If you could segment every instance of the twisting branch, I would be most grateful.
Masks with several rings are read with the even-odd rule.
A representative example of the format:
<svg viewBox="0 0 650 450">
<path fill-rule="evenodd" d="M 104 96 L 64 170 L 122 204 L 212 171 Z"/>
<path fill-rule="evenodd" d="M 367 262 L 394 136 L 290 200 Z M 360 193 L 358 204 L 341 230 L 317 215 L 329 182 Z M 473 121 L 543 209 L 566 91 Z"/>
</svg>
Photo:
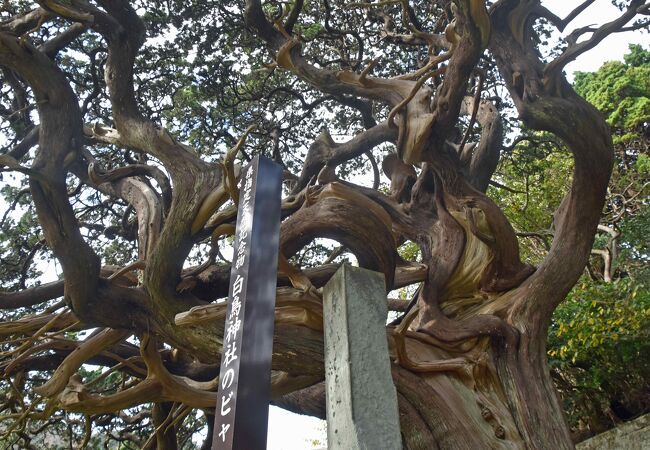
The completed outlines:
<svg viewBox="0 0 650 450">
<path fill-rule="evenodd" d="M 552 61 L 545 67 L 544 72 L 546 77 L 556 77 L 568 63 L 574 60 L 580 55 L 593 48 L 605 38 L 612 33 L 617 31 L 633 18 L 637 13 L 637 9 L 643 5 L 645 0 L 631 0 L 626 10 L 616 19 L 601 26 L 593 31 L 593 35 L 588 39 L 579 43 L 575 42 L 578 36 L 574 36 L 568 47 L 562 54 Z"/>
<path fill-rule="evenodd" d="M 56 281 L 16 292 L 0 292 L 0 309 L 13 309 L 33 306 L 64 295 L 64 281 Z"/>
<path fill-rule="evenodd" d="M 134 90 L 134 65 L 136 56 L 145 39 L 145 26 L 129 2 L 124 0 L 98 2 L 103 10 L 81 1 L 62 7 L 56 2 L 47 2 L 48 7 L 57 8 L 56 13 L 73 21 L 84 21 L 89 18 L 92 28 L 103 36 L 108 44 L 108 56 L 105 68 L 105 76 L 112 108 L 114 122 L 121 142 L 125 146 L 146 152 L 160 159 L 171 177 L 174 186 L 171 209 L 158 239 L 147 257 L 154 264 L 148 264 L 144 274 L 144 279 L 151 294 L 159 301 L 173 301 L 162 292 L 172 293 L 181 272 L 183 261 L 191 249 L 190 226 L 203 200 L 216 185 L 222 173 L 202 161 L 192 150 L 178 142 L 167 130 L 159 127 L 140 113 Z"/>
<path fill-rule="evenodd" d="M 561 19 L 556 15 L 546 8 L 540 5 L 537 6 L 536 11 L 540 16 L 545 18 L 549 20 L 560 32 L 564 31 L 567 25 L 570 23 L 580 14 L 596 0 L 586 0 L 578 6 L 573 10 L 563 19 Z"/>
<path fill-rule="evenodd" d="M 73 210 L 68 201 L 65 180 L 68 168 L 72 162 L 78 158 L 82 141 L 81 116 L 76 97 L 72 91 L 65 76 L 47 56 L 31 45 L 0 31 L 0 64 L 15 70 L 31 86 L 37 101 L 40 119 L 39 138 L 39 150 L 31 168 L 41 176 L 30 180 L 30 187 L 38 215 L 47 243 L 61 262 L 66 280 L 66 296 L 71 302 L 76 313 L 83 317 L 86 313 L 97 283 L 99 271 L 99 259 L 81 236 Z"/>
<path fill-rule="evenodd" d="M 378 204 L 350 186 L 335 182 L 326 185 L 304 206 L 284 221 L 281 226 L 280 250 L 286 257 L 290 257 L 311 241 L 315 237 L 326 237 L 337 240 L 355 255 L 361 266 L 385 273 L 387 287 L 392 286 L 395 272 L 395 240 L 391 231 L 392 222 L 387 212 Z M 367 240 L 369 235 L 373 236 L 372 241 Z"/>
<path fill-rule="evenodd" d="M 368 129 L 378 125 L 373 115 L 372 108 L 372 104 L 370 101 L 366 101 L 350 96 L 341 96 L 339 97 L 335 97 L 336 101 L 337 101 L 343 105 L 348 106 L 357 110 L 361 115 L 364 128 Z"/>
<path fill-rule="evenodd" d="M 163 203 L 164 210 L 168 211 L 171 205 L 172 195 L 171 185 L 168 178 L 158 167 L 144 164 L 135 164 L 113 169 L 105 173 L 101 173 L 96 164 L 92 161 L 88 166 L 88 174 L 91 181 L 97 185 L 104 183 L 112 183 L 121 179 L 131 177 L 145 176 L 153 178 L 157 183 L 161 191 L 161 195 Z"/>
<path fill-rule="evenodd" d="M 631 17 L 630 8 L 636 9 L 641 3 L 633 0 L 628 9 L 622 16 L 599 29 L 590 40 L 571 48 L 544 69 L 544 80 L 540 75 L 543 64 L 536 58 L 531 58 L 519 44 L 514 32 L 506 25 L 512 5 L 494 9 L 492 16 L 495 26 L 490 48 L 494 55 L 524 123 L 534 129 L 551 131 L 565 142 L 574 156 L 574 175 L 570 191 L 563 201 L 555 216 L 555 234 L 549 253 L 533 275 L 528 278 L 522 286 L 527 294 L 512 310 L 511 316 L 537 323 L 535 333 L 545 333 L 553 310 L 569 291 L 581 274 L 591 252 L 594 233 L 599 222 L 613 161 L 613 147 L 609 130 L 600 113 L 573 92 L 559 69 L 574 56 L 593 46 L 608 34 L 626 23 Z M 547 81 L 550 75 L 556 78 L 552 84 Z"/>
<path fill-rule="evenodd" d="M 344 143 L 335 143 L 327 130 L 324 130 L 319 137 L 311 145 L 307 154 L 299 179 L 294 187 L 293 192 L 295 194 L 302 190 L 309 182 L 312 177 L 318 174 L 325 165 L 329 167 L 333 168 L 349 160 L 357 157 L 369 151 L 381 143 L 395 140 L 397 136 L 396 130 L 389 125 L 388 122 L 383 122 L 357 135 L 350 140 Z"/>
<path fill-rule="evenodd" d="M 158 169 L 152 166 L 136 165 L 123 167 L 102 175 L 98 172 L 92 156 L 86 151 L 85 159 L 91 161 L 85 170 L 81 169 L 82 165 L 80 164 L 74 168 L 75 174 L 86 183 L 104 194 L 120 198 L 127 202 L 135 209 L 138 220 L 138 252 L 141 260 L 145 260 L 154 250 L 159 240 L 163 224 L 164 208 L 164 197 L 166 188 L 169 196 L 169 186 L 165 187 L 166 176 Z M 150 175 L 160 178 L 159 184 L 163 193 L 163 200 L 146 181 L 133 176 L 140 173 Z"/>
<path fill-rule="evenodd" d="M 48 397 L 52 397 L 63 391 L 70 378 L 88 358 L 97 354 L 106 348 L 117 344 L 129 336 L 131 332 L 120 330 L 105 329 L 86 339 L 82 345 L 74 352 L 69 355 L 57 369 L 51 378 L 43 385 L 36 387 L 35 391 L 41 395 Z"/>
</svg>

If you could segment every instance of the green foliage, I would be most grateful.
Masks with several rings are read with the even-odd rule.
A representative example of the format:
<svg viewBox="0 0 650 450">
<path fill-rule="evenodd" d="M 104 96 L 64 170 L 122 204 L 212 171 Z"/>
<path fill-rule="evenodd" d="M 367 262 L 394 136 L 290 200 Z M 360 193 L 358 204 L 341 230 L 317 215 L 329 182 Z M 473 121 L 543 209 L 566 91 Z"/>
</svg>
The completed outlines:
<svg viewBox="0 0 650 450">
<path fill-rule="evenodd" d="M 566 300 L 556 311 L 555 320 L 551 328 L 549 342 L 552 349 L 548 351 L 552 361 L 565 362 L 590 361 L 601 360 L 601 364 L 595 365 L 594 378 L 601 382 L 606 372 L 619 370 L 618 361 L 611 360 L 614 353 L 624 365 L 631 363 L 643 352 L 650 357 L 650 343 L 647 339 L 650 328 L 650 289 L 628 278 L 609 283 L 597 283 L 586 281 L 575 287 Z"/>
<path fill-rule="evenodd" d="M 566 300 L 555 311 L 554 320 L 549 333 L 549 364 L 562 396 L 571 426 L 576 429 L 587 427 L 596 432 L 611 427 L 611 413 L 623 419 L 628 419 L 650 407 L 650 335 L 650 291 L 647 278 L 641 283 L 628 278 L 609 283 L 597 283 L 585 280 L 574 288 Z"/>
<path fill-rule="evenodd" d="M 641 154 L 640 156 L 639 154 L 636 163 L 636 169 L 639 174 L 647 176 L 650 175 L 650 158 L 649 156 L 645 154 Z"/>
<path fill-rule="evenodd" d="M 318 23 L 312 24 L 299 26 L 297 30 L 304 39 L 309 40 L 313 39 L 324 29 L 323 25 Z"/>
<path fill-rule="evenodd" d="M 0 278 L 4 288 L 15 289 L 25 288 L 28 280 L 36 279 L 42 274 L 33 263 L 38 253 L 43 247 L 41 242 L 40 229 L 34 209 L 29 207 L 25 204 L 30 200 L 27 190 L 6 184 L 0 191 L 7 203 L 15 204 L 18 208 L 22 208 L 22 213 L 11 214 L 7 211 L 0 222 L 0 259 L 2 263 L 0 267 Z M 40 254 L 41 259 L 44 254 Z"/>
<path fill-rule="evenodd" d="M 650 206 L 644 204 L 639 213 L 622 221 L 620 228 L 624 239 L 621 252 L 621 259 L 630 262 L 637 262 L 641 264 L 650 262 L 650 241 L 647 236 L 650 236 Z"/>
<path fill-rule="evenodd" d="M 527 133 L 527 139 L 521 141 L 510 153 L 503 156 L 498 171 L 497 180 L 503 185 L 507 186 L 509 190 L 493 188 L 488 191 L 488 195 L 501 207 L 517 232 L 532 233 L 536 234 L 521 240 L 521 256 L 532 263 L 538 263 L 546 253 L 546 246 L 550 243 L 553 215 L 570 186 L 573 163 L 571 155 L 566 151 L 547 133 Z"/>
<path fill-rule="evenodd" d="M 398 248 L 398 253 L 400 257 L 407 261 L 413 262 L 422 260 L 421 259 L 420 251 L 418 245 L 411 241 L 407 241 Z"/>
<path fill-rule="evenodd" d="M 613 129 L 615 143 L 625 142 L 634 138 L 639 128 L 647 127 L 650 120 L 650 51 L 644 49 L 639 45 L 630 45 L 630 54 L 626 55 L 625 62 L 612 61 L 605 64 L 598 71 L 590 73 L 580 72 L 575 72 L 575 87 L 576 91 L 606 115 L 608 122 Z"/>
<path fill-rule="evenodd" d="M 630 53 L 624 55 L 624 59 L 625 63 L 631 66 L 635 67 L 639 67 L 650 64 L 650 51 L 644 50 L 642 46 L 637 44 L 630 44 L 629 47 Z"/>
</svg>

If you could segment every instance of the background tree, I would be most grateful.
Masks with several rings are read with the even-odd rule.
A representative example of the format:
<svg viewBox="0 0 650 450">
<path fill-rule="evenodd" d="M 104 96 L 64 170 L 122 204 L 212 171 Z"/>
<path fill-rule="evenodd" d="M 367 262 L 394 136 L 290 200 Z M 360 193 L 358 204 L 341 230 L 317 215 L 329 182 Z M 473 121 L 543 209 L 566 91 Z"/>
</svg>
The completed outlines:
<svg viewBox="0 0 650 450">
<path fill-rule="evenodd" d="M 226 297 L 229 266 L 226 249 L 236 213 L 235 178 L 253 153 L 267 154 L 287 168 L 280 247 L 286 262 L 278 280 L 272 390 L 275 403 L 293 411 L 324 417 L 322 314 L 320 290 L 342 258 L 355 257 L 360 265 L 385 273 L 388 290 L 413 285 L 413 301 L 389 301 L 401 315 L 387 327 L 405 448 L 572 448 L 571 439 L 547 365 L 546 338 L 554 310 L 564 300 L 588 263 L 607 193 L 614 152 L 609 128 L 598 111 L 574 92 L 561 73 L 565 65 L 615 31 L 647 27 L 648 4 L 638 0 L 622 2 L 620 16 L 602 26 L 577 29 L 549 54 L 538 42 L 552 29 L 562 30 L 593 2 L 587 0 L 562 20 L 536 1 L 504 0 L 486 5 L 478 0 L 354 3 L 340 1 L 265 3 L 256 0 L 224 2 L 42 0 L 4 3 L 0 31 L 4 149 L 0 161 L 11 180 L 3 189 L 8 208 L 3 218 L 3 307 L 4 431 L 10 442 L 39 448 L 45 429 L 68 429 L 70 442 L 89 444 L 92 430 L 102 429 L 100 445 L 128 441 L 143 447 L 171 448 L 189 446 L 206 413 L 209 446 L 225 308 L 214 300 Z M 569 149 L 572 178 L 555 216 L 546 252 L 520 258 L 517 230 L 485 191 L 494 183 L 505 132 L 521 125 L 500 115 L 511 104 L 527 130 L 543 131 Z M 42 260 L 55 259 L 61 278 L 41 285 Z M 417 261 L 404 260 L 403 244 L 417 246 Z M 328 256 L 324 236 L 341 244 Z M 543 144 L 525 137 L 532 151 L 544 151 Z M 352 178 L 365 171 L 373 174 L 373 182 Z M 391 186 L 382 186 L 378 157 Z"/>
</svg>

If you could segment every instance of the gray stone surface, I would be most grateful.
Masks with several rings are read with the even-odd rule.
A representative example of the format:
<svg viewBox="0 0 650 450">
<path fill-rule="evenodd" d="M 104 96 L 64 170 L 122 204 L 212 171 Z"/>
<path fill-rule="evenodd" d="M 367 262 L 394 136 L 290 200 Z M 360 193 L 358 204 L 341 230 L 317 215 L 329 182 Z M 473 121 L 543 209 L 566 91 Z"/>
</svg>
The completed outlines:
<svg viewBox="0 0 650 450">
<path fill-rule="evenodd" d="M 324 323 L 328 450 L 389 450 L 402 449 L 396 391 L 392 380 L 385 327 L 387 310 L 384 275 L 369 270 L 343 265 L 324 288 Z"/>
<path fill-rule="evenodd" d="M 624 423 L 613 429 L 595 436 L 578 444 L 576 450 L 645 450 L 650 449 L 650 413 L 629 422 Z"/>
</svg>

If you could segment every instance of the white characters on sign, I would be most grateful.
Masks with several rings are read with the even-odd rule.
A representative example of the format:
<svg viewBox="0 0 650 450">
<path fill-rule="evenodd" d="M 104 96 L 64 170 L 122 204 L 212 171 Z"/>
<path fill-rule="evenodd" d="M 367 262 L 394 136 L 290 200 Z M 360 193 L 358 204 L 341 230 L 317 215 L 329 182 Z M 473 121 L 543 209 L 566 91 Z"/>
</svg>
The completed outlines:
<svg viewBox="0 0 650 450">
<path fill-rule="evenodd" d="M 239 316 L 243 306 L 240 297 L 247 273 L 236 275 L 232 288 L 232 293 L 229 312 L 224 333 L 224 343 L 226 349 L 223 355 L 221 381 L 221 391 L 225 392 L 220 399 L 220 410 L 221 416 L 228 416 L 234 410 L 236 396 L 233 386 L 238 378 L 239 365 L 237 361 L 239 353 L 237 345 L 237 340 L 242 329 L 242 322 Z M 233 253 L 233 263 L 237 271 L 244 265 L 252 223 L 252 212 L 250 202 L 251 198 L 253 169 L 249 168 L 244 178 L 244 192 L 241 198 L 240 211 L 241 218 L 237 230 L 237 247 Z M 222 442 L 226 441 L 227 434 L 232 425 L 223 423 L 218 434 Z M 232 408 L 230 404 L 233 400 Z"/>
</svg>

